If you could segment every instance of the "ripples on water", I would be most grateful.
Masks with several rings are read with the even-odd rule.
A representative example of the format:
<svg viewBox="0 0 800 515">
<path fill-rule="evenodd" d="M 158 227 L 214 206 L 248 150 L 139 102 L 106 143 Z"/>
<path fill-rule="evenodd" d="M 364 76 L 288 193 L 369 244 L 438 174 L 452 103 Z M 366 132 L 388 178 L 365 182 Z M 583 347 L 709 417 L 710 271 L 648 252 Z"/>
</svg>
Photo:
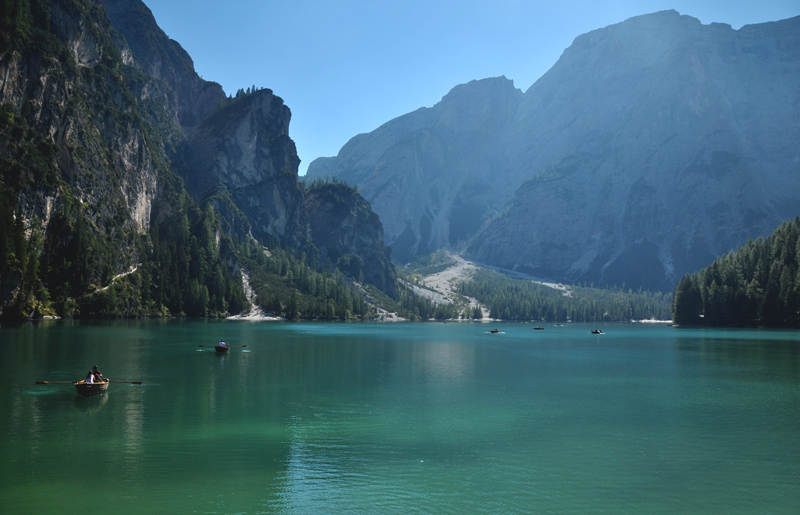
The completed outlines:
<svg viewBox="0 0 800 515">
<path fill-rule="evenodd" d="M 621 325 L 606 325 L 602 336 L 588 335 L 588 327 L 575 324 L 535 331 L 527 324 L 497 324 L 501 334 L 489 334 L 485 324 L 361 324 L 142 321 L 111 323 L 68 323 L 0 329 L 5 352 L 0 371 L 12 385 L 0 395 L 0 505 L 9 513 L 61 513 L 99 506 L 113 513 L 685 513 L 797 513 L 800 502 L 800 370 L 799 333 L 786 331 L 707 331 Z M 32 386 L 35 379 L 71 380 L 95 363 L 113 379 L 145 381 L 142 386 L 113 384 L 106 395 L 84 399 L 69 385 Z M 197 346 L 220 340 L 246 346 L 221 355 Z"/>
</svg>

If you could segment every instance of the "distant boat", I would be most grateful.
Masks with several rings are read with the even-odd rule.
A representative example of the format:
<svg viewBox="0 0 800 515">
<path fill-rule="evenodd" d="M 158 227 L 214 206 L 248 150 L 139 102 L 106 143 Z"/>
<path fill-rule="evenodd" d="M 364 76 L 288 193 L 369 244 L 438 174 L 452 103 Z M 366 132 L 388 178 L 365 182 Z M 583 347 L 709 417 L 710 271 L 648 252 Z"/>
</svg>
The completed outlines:
<svg viewBox="0 0 800 515">
<path fill-rule="evenodd" d="M 106 391 L 109 385 L 109 381 L 110 380 L 106 379 L 101 382 L 91 383 L 86 383 L 85 380 L 75 383 L 76 390 L 79 394 L 85 397 L 88 397 L 96 395 Z"/>
<path fill-rule="evenodd" d="M 501 332 L 499 330 L 495 328 L 496 329 L 491 330 L 490 333 L 497 333 Z"/>
<path fill-rule="evenodd" d="M 604 334 L 602 330 L 596 329 L 592 330 L 591 329 L 591 334 Z"/>
<path fill-rule="evenodd" d="M 230 346 L 228 345 L 216 345 L 215 348 L 216 352 L 221 353 L 225 353 L 229 352 L 230 348 Z"/>
<path fill-rule="evenodd" d="M 544 328 L 540 326 L 536 326 L 538 327 L 534 327 L 534 330 L 544 330 Z"/>
</svg>

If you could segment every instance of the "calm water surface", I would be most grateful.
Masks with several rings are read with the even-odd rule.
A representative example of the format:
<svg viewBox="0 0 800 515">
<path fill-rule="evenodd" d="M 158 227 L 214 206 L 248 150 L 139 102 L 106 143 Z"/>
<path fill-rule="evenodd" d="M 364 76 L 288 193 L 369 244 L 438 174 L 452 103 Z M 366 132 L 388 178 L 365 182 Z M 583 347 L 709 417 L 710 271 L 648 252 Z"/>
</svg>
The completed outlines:
<svg viewBox="0 0 800 515">
<path fill-rule="evenodd" d="M 286 513 L 605 513 L 800 514 L 800 331 L 678 329 L 653 325 L 603 325 L 605 335 L 591 335 L 587 325 L 569 324 L 534 332 L 532 324 L 497 324 L 502 334 L 486 334 L 494 325 L 472 323 L 372 324 L 223 322 L 219 321 L 130 321 L 98 323 L 59 321 L 0 327 L 0 369 L 6 385 L 0 393 L 0 512 L 9 514 L 114 513 Z M 112 384 L 106 394 L 85 400 L 69 385 L 34 386 L 36 380 L 80 380 L 95 363 L 112 380 L 144 381 L 142 386 Z M 235 346 L 229 355 L 218 355 L 208 346 L 223 338 Z"/>
</svg>

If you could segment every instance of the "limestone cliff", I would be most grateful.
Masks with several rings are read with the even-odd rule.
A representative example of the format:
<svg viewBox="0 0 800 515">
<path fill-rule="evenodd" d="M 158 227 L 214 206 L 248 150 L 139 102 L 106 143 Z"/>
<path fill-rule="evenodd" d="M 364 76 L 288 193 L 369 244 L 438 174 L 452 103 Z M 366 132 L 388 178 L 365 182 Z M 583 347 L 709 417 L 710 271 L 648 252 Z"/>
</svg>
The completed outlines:
<svg viewBox="0 0 800 515">
<path fill-rule="evenodd" d="M 305 212 L 302 189 L 298 182 L 297 172 L 299 164 L 295 146 L 288 134 L 291 112 L 284 102 L 269 90 L 265 89 L 228 101 L 194 131 L 183 147 L 182 156 L 186 165 L 182 173 L 186 179 L 187 188 L 195 195 L 202 198 L 212 195 L 220 188 L 225 188 L 230 192 L 235 203 L 247 217 L 256 236 L 261 238 L 270 236 L 293 248 L 308 246 L 308 219 Z"/>
<path fill-rule="evenodd" d="M 800 18 L 734 29 L 724 24 L 703 25 L 694 18 L 669 11 L 634 18 L 578 37 L 555 65 L 523 94 L 495 85 L 504 81 L 496 78 L 457 87 L 437 105 L 395 119 L 369 134 L 356 136 L 335 157 L 313 162 L 308 174 L 333 176 L 358 186 L 383 221 L 391 247 L 400 259 L 448 244 L 456 248 L 466 240 L 470 257 L 492 265 L 554 279 L 670 289 L 682 274 L 698 269 L 750 238 L 767 234 L 782 221 L 800 213 L 800 156 L 796 142 L 800 140 Z M 442 116 L 451 96 L 470 93 L 456 113 L 488 113 L 485 118 Z M 496 212 L 501 214 L 475 236 L 480 225 Z M 406 159 L 395 159 L 401 148 Z"/>
<path fill-rule="evenodd" d="M 225 96 L 221 86 L 214 82 L 205 81 L 196 74 L 191 56 L 175 41 L 170 39 L 158 26 L 149 8 L 143 2 L 130 0 L 103 0 L 107 14 L 115 29 L 125 37 L 119 41 L 125 63 L 142 71 L 150 80 L 142 84 L 140 91 L 140 98 L 161 99 L 183 129 L 190 130 L 197 126 L 215 111 Z M 167 83 L 168 88 L 159 88 L 157 82 Z"/>
<path fill-rule="evenodd" d="M 47 12 L 35 12 L 31 20 L 31 35 L 26 39 L 20 38 L 0 53 L 0 102 L 4 110 L 0 160 L 4 184 L 16 199 L 27 226 L 36 218 L 46 232 L 53 215 L 65 210 L 74 199 L 92 221 L 97 232 L 109 236 L 117 229 L 143 231 L 148 227 L 153 200 L 157 194 L 157 168 L 142 122 L 140 109 L 128 86 L 130 78 L 122 67 L 119 50 L 111 39 L 112 30 L 103 10 L 102 3 L 86 2 L 83 11 L 76 11 L 69 3 L 52 2 Z"/>
</svg>

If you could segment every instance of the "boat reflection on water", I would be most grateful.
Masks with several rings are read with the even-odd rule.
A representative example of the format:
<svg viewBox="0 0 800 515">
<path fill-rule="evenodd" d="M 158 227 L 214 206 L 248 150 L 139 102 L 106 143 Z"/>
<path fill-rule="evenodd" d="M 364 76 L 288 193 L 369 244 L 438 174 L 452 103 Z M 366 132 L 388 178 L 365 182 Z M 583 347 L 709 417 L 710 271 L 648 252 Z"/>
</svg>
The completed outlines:
<svg viewBox="0 0 800 515">
<path fill-rule="evenodd" d="M 73 396 L 75 407 L 86 413 L 99 411 L 108 401 L 109 396 L 105 394 L 89 397 L 85 397 L 78 395 Z"/>
</svg>

